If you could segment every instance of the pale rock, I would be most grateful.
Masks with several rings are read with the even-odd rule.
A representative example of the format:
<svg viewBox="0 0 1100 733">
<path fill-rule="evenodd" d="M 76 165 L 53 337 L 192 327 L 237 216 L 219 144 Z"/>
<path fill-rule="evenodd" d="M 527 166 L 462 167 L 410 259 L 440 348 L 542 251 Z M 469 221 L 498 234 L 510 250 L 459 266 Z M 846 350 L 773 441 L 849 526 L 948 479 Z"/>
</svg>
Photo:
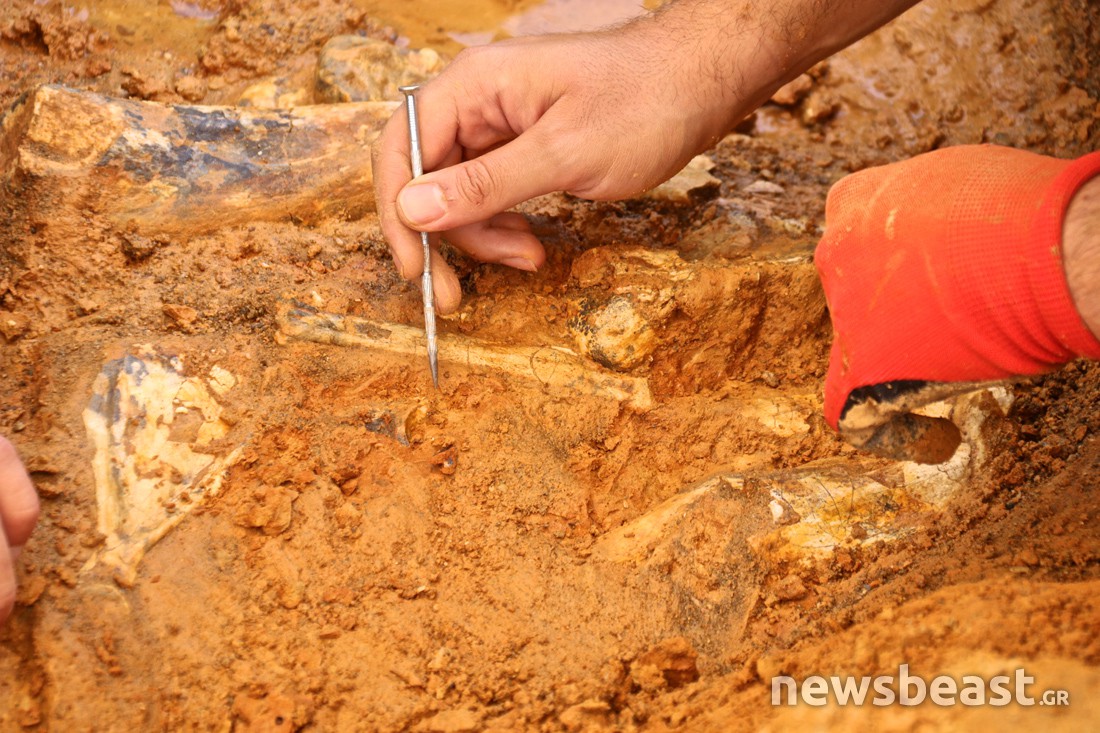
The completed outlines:
<svg viewBox="0 0 1100 733">
<path fill-rule="evenodd" d="M 442 70 L 444 62 L 433 49 L 410 50 L 398 47 L 385 41 L 357 36 L 345 35 L 331 38 L 321 51 L 316 74 L 316 102 L 335 103 L 398 100 L 402 97 L 398 87 L 424 83 Z"/>
</svg>

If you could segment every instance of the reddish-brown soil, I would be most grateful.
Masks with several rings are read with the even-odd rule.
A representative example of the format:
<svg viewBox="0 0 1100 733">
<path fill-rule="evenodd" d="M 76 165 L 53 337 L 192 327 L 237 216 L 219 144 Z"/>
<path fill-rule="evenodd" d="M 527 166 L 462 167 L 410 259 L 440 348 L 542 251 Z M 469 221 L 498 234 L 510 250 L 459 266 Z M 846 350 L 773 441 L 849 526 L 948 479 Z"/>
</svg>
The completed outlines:
<svg viewBox="0 0 1100 733">
<path fill-rule="evenodd" d="M 20 604 L 0 633 L 0 730 L 741 730 L 1090 729 L 1100 722 L 1100 499 L 1100 368 L 1082 363 L 1015 387 L 1016 401 L 988 438 L 991 457 L 942 510 L 921 514 L 910 533 L 873 545 L 841 537 L 826 558 L 798 563 L 759 541 L 773 523 L 766 489 L 721 492 L 627 559 L 606 553 L 608 536 L 715 474 L 760 475 L 826 458 L 877 471 L 823 425 L 819 395 L 829 341 L 828 314 L 810 262 L 830 185 L 848 172 L 946 145 L 990 141 L 1069 158 L 1100 146 L 1100 7 L 1086 0 L 932 0 L 814 71 L 803 96 L 766 107 L 710 152 L 720 184 L 677 203 L 650 200 L 598 205 L 553 195 L 526 207 L 551 255 L 537 276 L 453 258 L 466 291 L 463 310 L 440 327 L 489 344 L 574 346 L 569 324 L 583 301 L 617 289 L 662 289 L 662 261 L 692 273 L 671 295 L 653 355 L 630 374 L 649 379 L 656 405 L 640 413 L 611 400 L 561 393 L 490 370 L 444 366 L 436 393 L 422 359 L 295 341 L 277 335 L 275 308 L 287 296 L 332 312 L 419 325 L 419 291 L 396 277 L 374 218 L 257 224 L 168 242 L 144 259 L 127 258 L 115 233 L 90 220 L 86 234 L 0 225 L 0 308 L 17 324 L 0 348 L 0 431 L 18 446 L 43 497 L 43 519 L 22 560 Z M 11 0 L 0 11 L 0 106 L 44 82 L 160 102 L 228 104 L 263 77 L 303 85 L 329 37 L 354 32 L 455 52 L 454 33 L 496 32 L 507 17 L 538 3 L 342 3 L 335 0 L 206 0 L 182 2 Z M 220 490 L 152 547 L 131 579 L 87 563 L 105 542 L 97 522 L 92 446 L 82 417 L 102 367 L 142 344 L 181 358 L 189 374 L 206 375 L 214 365 L 233 373 L 239 385 L 221 399 L 228 433 L 206 448 L 217 455 L 241 448 Z M 1070 689 L 1068 708 L 773 708 L 767 683 L 774 674 L 891 674 L 904 663 L 916 674 L 997 674 L 1023 665 L 1044 688 Z M 758 401 L 790 412 L 800 429 L 762 429 Z M 676 254 L 648 261 L 638 251 Z"/>
</svg>

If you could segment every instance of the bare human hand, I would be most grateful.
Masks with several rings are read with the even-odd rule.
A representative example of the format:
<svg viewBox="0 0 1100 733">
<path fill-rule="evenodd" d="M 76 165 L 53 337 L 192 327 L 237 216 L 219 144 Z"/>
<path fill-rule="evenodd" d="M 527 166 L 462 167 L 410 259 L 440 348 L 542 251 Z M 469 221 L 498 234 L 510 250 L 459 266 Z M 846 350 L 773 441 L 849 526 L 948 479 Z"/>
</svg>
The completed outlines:
<svg viewBox="0 0 1100 733">
<path fill-rule="evenodd" d="M 38 498 L 28 474 L 11 442 L 0 436 L 0 623 L 7 619 L 14 606 L 17 590 L 15 569 L 23 546 L 28 540 L 36 523 L 39 512 Z"/>
<path fill-rule="evenodd" d="M 560 189 L 588 199 L 612 200 L 637 194 L 674 174 L 706 140 L 716 140 L 730 120 L 706 123 L 699 107 L 685 99 L 693 93 L 667 82 L 667 73 L 654 67 L 652 53 L 626 32 L 536 37 L 506 42 L 464 51 L 447 70 L 418 93 L 426 170 L 433 170 L 410 185 L 405 119 L 397 115 L 388 124 L 376 148 L 375 175 L 382 224 L 399 270 L 406 279 L 418 277 L 423 267 L 421 248 L 415 230 L 446 232 L 447 240 L 477 259 L 534 272 L 545 260 L 544 250 L 521 215 L 500 212 L 535 196 Z M 441 260 L 433 261 L 437 308 L 444 313 L 457 309 L 461 297 L 456 276 Z"/>
<path fill-rule="evenodd" d="M 521 38 L 463 51 L 446 70 L 417 93 L 426 174 L 411 183 L 406 119 L 401 111 L 390 120 L 374 147 L 374 178 L 379 215 L 398 270 L 407 280 L 420 277 L 424 259 L 417 231 L 444 233 L 451 243 L 476 259 L 534 271 L 543 264 L 546 254 L 523 217 L 505 210 L 540 194 L 563 191 L 595 201 L 632 197 L 669 178 L 697 153 L 713 145 L 740 119 L 769 97 L 775 89 L 822 58 L 863 35 L 913 4 L 915 0 L 859 0 L 842 4 L 808 0 L 680 0 L 625 26 L 601 32 Z M 462 299 L 457 277 L 433 249 L 435 304 L 440 313 L 454 312 Z"/>
</svg>

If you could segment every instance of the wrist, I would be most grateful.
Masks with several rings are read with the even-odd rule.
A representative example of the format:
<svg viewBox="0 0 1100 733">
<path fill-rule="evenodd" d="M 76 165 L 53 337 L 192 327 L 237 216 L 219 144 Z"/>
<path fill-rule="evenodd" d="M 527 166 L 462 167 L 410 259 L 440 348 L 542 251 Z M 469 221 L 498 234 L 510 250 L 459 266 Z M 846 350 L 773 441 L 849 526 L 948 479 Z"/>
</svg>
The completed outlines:
<svg viewBox="0 0 1100 733">
<path fill-rule="evenodd" d="M 726 134 L 743 118 L 768 99 L 777 88 L 802 72 L 789 68 L 770 20 L 762 20 L 758 7 L 744 0 L 678 0 L 638 19 L 622 29 L 625 39 L 639 51 L 632 57 L 645 56 L 650 77 L 656 80 L 667 80 L 669 96 L 693 122 L 702 123 L 711 145 Z"/>
<path fill-rule="evenodd" d="M 915 4 L 919 0 L 857 0 L 851 3 L 826 3 L 810 0 L 677 0 L 627 26 L 624 30 L 635 37 L 655 60 L 654 73 L 667 73 L 669 68 L 679 68 L 678 80 L 683 99 L 691 98 L 707 120 L 708 131 L 714 143 L 739 121 L 769 99 L 777 89 L 817 63 L 869 33 Z"/>
<path fill-rule="evenodd" d="M 1082 319 L 1094 336 L 1100 339 L 1100 171 L 1080 187 L 1074 195 L 1064 217 L 1062 242 L 1064 267 L 1068 286 L 1075 306 Z"/>
</svg>

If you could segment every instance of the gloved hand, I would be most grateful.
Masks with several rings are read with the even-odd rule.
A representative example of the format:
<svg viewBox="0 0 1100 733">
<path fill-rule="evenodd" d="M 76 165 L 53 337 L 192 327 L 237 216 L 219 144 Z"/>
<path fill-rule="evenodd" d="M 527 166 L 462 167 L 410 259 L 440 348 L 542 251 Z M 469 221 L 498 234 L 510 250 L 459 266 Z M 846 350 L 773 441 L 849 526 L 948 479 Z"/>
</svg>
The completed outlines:
<svg viewBox="0 0 1100 733">
<path fill-rule="evenodd" d="M 37 519 L 39 511 L 38 498 L 30 479 L 13 445 L 6 438 L 0 437 L 0 623 L 7 618 L 14 605 L 16 594 L 15 566 L 22 548 L 29 538 Z"/>
<path fill-rule="evenodd" d="M 838 182 L 830 192 L 826 207 L 826 231 L 814 255 L 834 323 L 834 339 L 825 390 L 825 418 L 851 443 L 883 456 L 935 462 L 948 459 L 959 443 L 959 432 L 949 421 L 913 415 L 911 409 L 992 381 L 1047 372 L 1079 356 L 1100 359 L 1100 342 L 1086 326 L 1074 305 L 1063 268 L 1062 229 L 1064 215 L 1077 189 L 1100 172 L 1100 152 L 1072 162 L 997 146 L 960 146 L 928 153 L 903 162 L 859 172 Z"/>
</svg>

